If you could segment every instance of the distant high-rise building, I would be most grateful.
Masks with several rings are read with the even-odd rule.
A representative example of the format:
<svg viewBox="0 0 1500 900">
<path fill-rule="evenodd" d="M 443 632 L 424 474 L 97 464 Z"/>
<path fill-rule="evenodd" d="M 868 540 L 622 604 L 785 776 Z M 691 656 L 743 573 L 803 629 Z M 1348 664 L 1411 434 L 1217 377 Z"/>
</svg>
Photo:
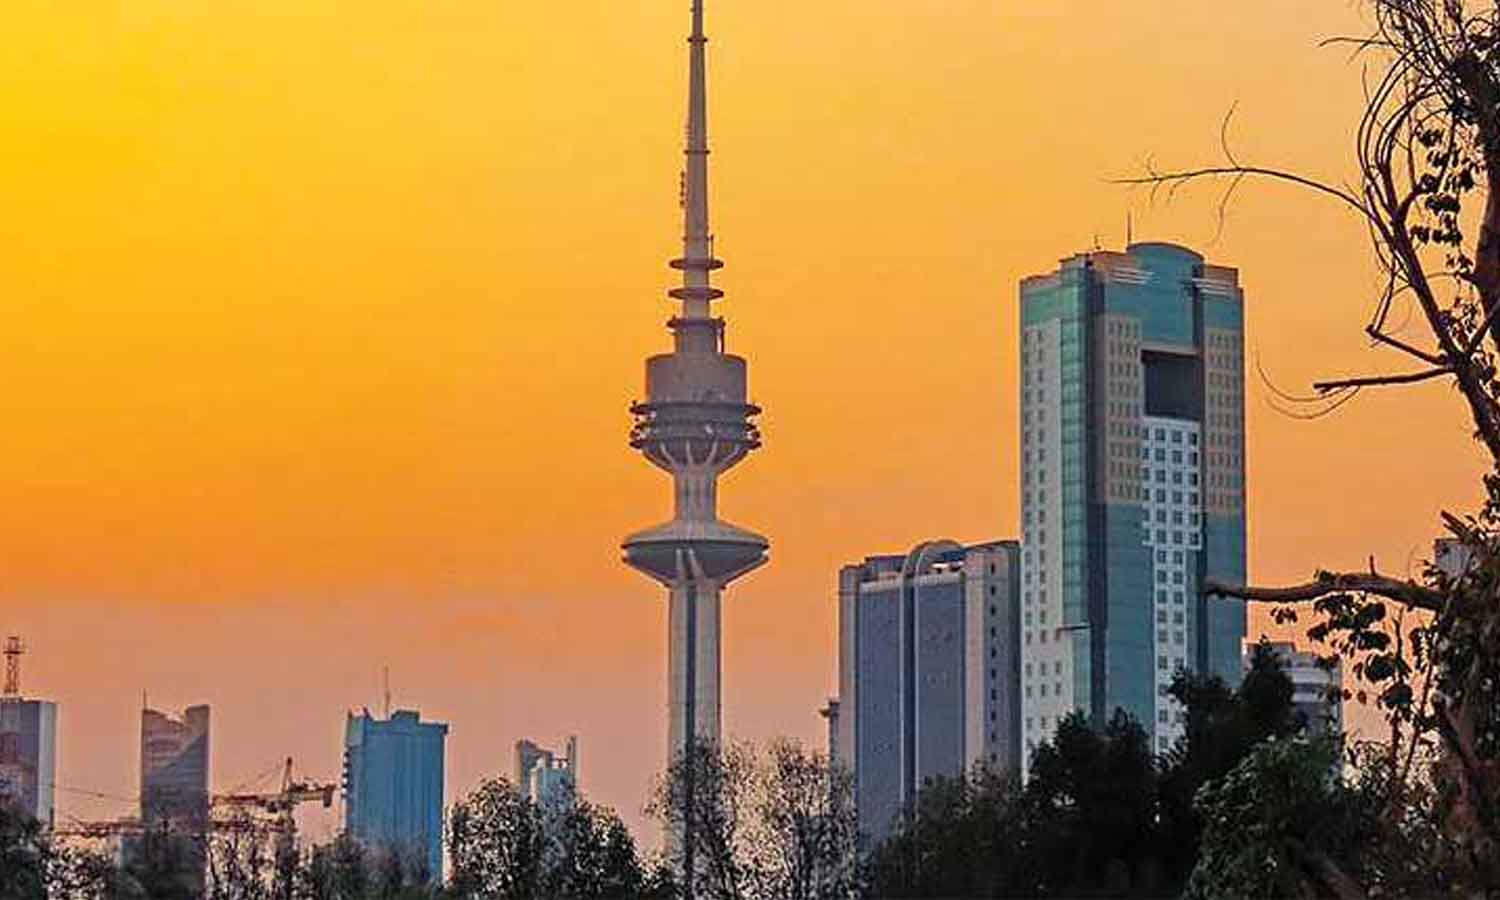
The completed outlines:
<svg viewBox="0 0 1500 900">
<path fill-rule="evenodd" d="M 1243 296 L 1235 269 L 1210 264 L 1191 250 L 1165 243 L 1135 243 L 1122 252 L 1095 251 L 1069 257 L 1053 273 L 1027 278 L 1021 283 L 1021 412 L 1023 738 L 1028 750 L 1051 736 L 1061 718 L 1078 710 L 1100 725 L 1120 707 L 1151 732 L 1158 753 L 1182 734 L 1182 709 L 1165 692 L 1178 668 L 1211 673 L 1238 684 L 1246 622 L 1243 601 L 1200 596 L 1205 579 L 1242 584 L 1246 575 Z"/>
<path fill-rule="evenodd" d="M 377 720 L 366 710 L 358 715 L 347 715 L 344 758 L 345 826 L 348 834 L 371 849 L 415 858 L 426 866 L 428 878 L 442 878 L 442 854 L 445 747 L 448 724 L 422 721 L 418 711 L 397 710 L 386 720 Z"/>
<path fill-rule="evenodd" d="M 4 686 L 0 693 L 0 805 L 9 805 L 49 827 L 55 824 L 54 786 L 56 761 L 57 707 L 50 701 L 28 700 L 21 696 L 19 674 L 22 645 L 19 637 L 7 639 L 5 648 L 6 672 Z"/>
<path fill-rule="evenodd" d="M 204 884 L 206 861 L 206 839 L 210 815 L 210 708 L 206 704 L 187 708 L 180 719 L 149 708 L 143 708 L 141 722 L 141 779 L 140 812 L 141 820 L 152 840 L 162 834 L 179 848 L 176 853 L 183 863 L 176 875 L 183 890 L 194 895 L 201 894 Z M 146 850 L 145 838 L 129 838 L 122 844 L 122 853 L 128 858 L 137 856 Z"/>
<path fill-rule="evenodd" d="M 141 726 L 141 819 L 147 825 L 165 819 L 183 823 L 184 827 L 195 827 L 206 821 L 209 809 L 210 725 L 210 709 L 206 704 L 186 708 L 180 719 L 152 709 L 142 709 Z"/>
<path fill-rule="evenodd" d="M 943 539 L 921 544 L 904 556 L 875 556 L 841 569 L 839 583 L 839 695 L 831 721 L 837 728 L 830 740 L 840 762 L 852 773 L 860 831 L 873 840 L 884 836 L 927 778 L 959 775 L 981 762 L 1000 770 L 1019 765 L 1019 703 L 1018 545 L 1013 541 L 964 546 Z"/>
<path fill-rule="evenodd" d="M 571 735 L 566 742 L 566 749 L 561 756 L 528 740 L 517 741 L 515 748 L 515 771 L 517 792 L 543 806 L 572 802 L 576 798 L 578 785 L 578 738 Z"/>
<path fill-rule="evenodd" d="M 8 803 L 47 826 L 55 826 L 55 797 L 57 718 L 57 707 L 54 702 L 0 697 L 0 803 Z"/>
<path fill-rule="evenodd" d="M 1339 657 L 1333 656 L 1330 664 L 1325 665 L 1318 654 L 1301 650 L 1292 642 L 1273 642 L 1269 645 L 1293 685 L 1292 703 L 1295 711 L 1303 720 L 1308 733 L 1317 735 L 1342 732 L 1342 671 Z M 1257 644 L 1248 644 L 1245 649 L 1243 669 L 1249 672 Z"/>
</svg>

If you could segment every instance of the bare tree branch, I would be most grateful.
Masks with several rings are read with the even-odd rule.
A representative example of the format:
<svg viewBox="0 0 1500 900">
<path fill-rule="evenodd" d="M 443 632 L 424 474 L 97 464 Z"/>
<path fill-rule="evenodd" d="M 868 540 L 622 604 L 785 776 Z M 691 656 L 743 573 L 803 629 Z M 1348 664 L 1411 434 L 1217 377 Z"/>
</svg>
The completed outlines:
<svg viewBox="0 0 1500 900">
<path fill-rule="evenodd" d="M 1224 597 L 1276 604 L 1290 604 L 1311 602 L 1332 594 L 1345 593 L 1369 593 L 1399 602 L 1410 607 L 1439 612 L 1443 609 L 1446 599 L 1442 593 L 1411 581 L 1400 580 L 1372 572 L 1339 573 L 1320 571 L 1313 581 L 1299 585 L 1272 588 L 1228 585 L 1214 580 L 1205 580 L 1202 590 L 1203 595 L 1210 597 Z"/>
<path fill-rule="evenodd" d="M 1413 384 L 1452 374 L 1454 370 L 1448 366 L 1439 366 L 1435 368 L 1418 372 L 1376 376 L 1371 376 L 1321 382 L 1315 382 L 1313 386 L 1315 390 L 1325 393 L 1336 390 L 1360 387 Z"/>
<path fill-rule="evenodd" d="M 1148 186 L 1177 185 L 1201 178 L 1258 176 L 1291 182 L 1335 197 L 1359 212 L 1366 219 L 1375 219 L 1371 211 L 1363 202 L 1346 191 L 1294 173 L 1264 167 L 1232 165 L 1166 172 L 1152 172 L 1146 176 L 1120 179 L 1111 179 L 1110 183 L 1129 186 Z"/>
<path fill-rule="evenodd" d="M 1373 324 L 1367 328 L 1366 332 L 1374 341 L 1385 344 L 1413 356 L 1434 366 L 1441 366 L 1447 364 L 1443 358 L 1435 354 L 1421 350 L 1382 331 Z"/>
</svg>

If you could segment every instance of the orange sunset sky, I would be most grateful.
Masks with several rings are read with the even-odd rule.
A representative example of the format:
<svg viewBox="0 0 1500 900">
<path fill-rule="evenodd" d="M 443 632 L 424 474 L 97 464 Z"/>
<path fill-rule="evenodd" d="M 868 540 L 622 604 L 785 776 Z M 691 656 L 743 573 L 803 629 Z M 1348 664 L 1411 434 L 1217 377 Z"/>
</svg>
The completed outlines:
<svg viewBox="0 0 1500 900">
<path fill-rule="evenodd" d="M 688 0 L 72 0 L 9 0 L 0 42 L 0 631 L 27 637 L 24 692 L 60 701 L 62 813 L 89 818 L 126 813 L 137 787 L 138 706 L 214 705 L 214 784 L 226 790 L 292 754 L 308 776 L 337 777 L 344 709 L 379 702 L 380 668 L 389 665 L 396 701 L 449 723 L 449 795 L 509 768 L 513 741 L 581 736 L 584 790 L 638 825 L 649 782 L 665 755 L 664 594 L 618 562 L 618 539 L 669 514 L 669 481 L 626 448 L 629 402 L 641 393 L 643 357 L 666 348 L 685 87 Z M 1273 184 L 1244 185 L 1217 237 L 1215 188 L 1186 189 L 1170 204 L 1105 182 L 1144 167 L 1216 160 L 1220 120 L 1237 103 L 1232 135 L 1239 156 L 1336 180 L 1350 176 L 1360 65 L 1317 39 L 1362 30 L 1357 0 L 799 0 L 709 0 L 714 207 L 731 350 L 747 355 L 767 445 L 725 480 L 723 515 L 772 538 L 773 563 L 735 586 L 725 601 L 725 730 L 734 737 L 823 739 L 817 708 L 836 683 L 834 582 L 838 564 L 942 535 L 968 542 L 1017 534 L 1017 281 L 1080 249 L 1122 246 L 1128 212 L 1138 239 L 1182 241 L 1239 270 L 1247 296 L 1247 357 L 1285 389 L 1402 361 L 1368 348 L 1360 333 L 1378 282 L 1359 223 L 1329 201 Z M 1300 579 L 1322 564 L 1407 570 L 1428 553 L 1438 510 L 1472 505 L 1482 467 L 1451 389 L 1439 384 L 1363 396 L 1331 418 L 1306 423 L 1277 414 L 1253 372 L 1247 396 L 1251 575 L 1260 582 Z"/>
</svg>

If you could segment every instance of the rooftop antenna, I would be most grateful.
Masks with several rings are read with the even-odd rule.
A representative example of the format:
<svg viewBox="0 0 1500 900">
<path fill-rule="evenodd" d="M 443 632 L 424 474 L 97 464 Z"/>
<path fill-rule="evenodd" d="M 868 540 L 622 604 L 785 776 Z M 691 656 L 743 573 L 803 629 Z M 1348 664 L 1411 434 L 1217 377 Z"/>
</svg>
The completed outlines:
<svg viewBox="0 0 1500 900">
<path fill-rule="evenodd" d="M 391 695 L 389 673 L 389 666 L 383 667 L 383 690 L 384 712 L 384 719 L 389 720 L 391 716 Z"/>
<path fill-rule="evenodd" d="M 4 649 L 4 655 L 6 659 L 3 695 L 7 698 L 20 698 L 20 659 L 25 651 L 24 645 L 20 636 L 10 636 L 6 641 Z"/>
</svg>

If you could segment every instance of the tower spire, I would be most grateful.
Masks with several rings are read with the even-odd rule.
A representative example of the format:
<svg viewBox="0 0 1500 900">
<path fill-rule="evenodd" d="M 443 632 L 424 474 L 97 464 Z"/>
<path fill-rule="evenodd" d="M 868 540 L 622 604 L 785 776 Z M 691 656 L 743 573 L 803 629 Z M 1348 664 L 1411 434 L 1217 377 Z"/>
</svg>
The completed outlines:
<svg viewBox="0 0 1500 900">
<path fill-rule="evenodd" d="M 706 37 L 704 30 L 704 0 L 693 0 L 691 32 L 689 38 L 689 88 L 685 164 L 683 176 L 684 245 L 683 256 L 670 264 L 683 272 L 682 285 L 669 293 L 683 304 L 673 327 L 680 348 L 699 351 L 717 349 L 719 330 L 711 325 L 710 302 L 721 297 L 723 292 L 711 286 L 710 273 L 723 265 L 713 255 L 713 239 L 709 223 L 708 180 L 707 92 Z"/>
</svg>

